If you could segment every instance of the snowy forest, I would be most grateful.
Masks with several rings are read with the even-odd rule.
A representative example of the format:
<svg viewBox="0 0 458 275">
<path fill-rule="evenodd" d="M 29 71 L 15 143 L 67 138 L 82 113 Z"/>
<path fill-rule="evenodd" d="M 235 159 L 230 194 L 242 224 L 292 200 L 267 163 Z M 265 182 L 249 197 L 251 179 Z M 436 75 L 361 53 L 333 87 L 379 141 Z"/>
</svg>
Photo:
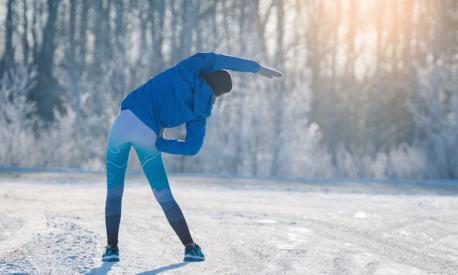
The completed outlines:
<svg viewBox="0 0 458 275">
<path fill-rule="evenodd" d="M 286 77 L 279 80 L 266 80 L 254 74 L 233 73 L 234 91 L 217 99 L 207 126 L 204 146 L 197 156 L 187 157 L 165 155 L 167 169 L 172 172 L 271 177 L 276 176 L 315 178 L 458 178 L 458 0 L 173 0 L 132 1 L 122 0 L 0 0 L 0 167 L 78 168 L 99 171 L 104 171 L 106 139 L 112 122 L 119 112 L 122 99 L 131 91 L 161 71 L 196 52 L 211 51 L 252 59 L 283 71 Z M 184 126 L 165 131 L 167 137 L 184 138 Z M 137 157 L 131 156 L 131 167 L 139 168 Z"/>
</svg>

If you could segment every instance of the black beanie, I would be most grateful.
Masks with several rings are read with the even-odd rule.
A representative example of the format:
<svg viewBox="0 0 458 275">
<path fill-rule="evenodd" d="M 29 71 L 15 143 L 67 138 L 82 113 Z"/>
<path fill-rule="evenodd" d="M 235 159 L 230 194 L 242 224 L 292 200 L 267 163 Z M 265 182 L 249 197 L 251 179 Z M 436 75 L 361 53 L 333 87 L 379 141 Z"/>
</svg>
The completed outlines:
<svg viewBox="0 0 458 275">
<path fill-rule="evenodd" d="M 232 80 L 231 76 L 229 72 L 225 70 L 219 70 L 214 72 L 206 73 L 202 73 L 201 76 L 211 88 L 214 95 L 217 97 L 225 93 L 227 93 L 231 91 L 232 87 Z"/>
</svg>

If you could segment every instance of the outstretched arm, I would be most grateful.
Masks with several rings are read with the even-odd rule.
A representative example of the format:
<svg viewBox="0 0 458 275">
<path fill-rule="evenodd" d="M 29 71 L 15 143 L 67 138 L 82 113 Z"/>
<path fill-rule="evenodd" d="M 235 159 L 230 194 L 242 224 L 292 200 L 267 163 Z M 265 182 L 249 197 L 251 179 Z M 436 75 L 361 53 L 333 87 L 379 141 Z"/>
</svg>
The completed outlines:
<svg viewBox="0 0 458 275">
<path fill-rule="evenodd" d="M 283 75 L 281 72 L 260 64 L 255 61 L 249 59 L 245 59 L 228 55 L 218 54 L 211 52 L 201 52 L 203 53 L 198 53 L 184 60 L 177 65 L 183 69 L 196 74 L 205 73 L 211 72 L 224 69 L 233 71 L 257 73 L 269 78 L 282 77 Z"/>
<path fill-rule="evenodd" d="M 255 73 L 259 72 L 260 66 L 257 62 L 249 59 L 244 59 L 228 55 L 218 54 L 214 53 L 210 53 L 207 58 L 209 58 L 210 65 L 211 71 L 215 71 L 224 69 L 229 70 L 243 72 L 248 72 Z"/>
<path fill-rule="evenodd" d="M 227 55 L 217 54 L 213 52 L 202 52 L 194 55 L 180 62 L 177 66 L 185 70 L 196 74 L 205 73 L 211 72 L 223 69 L 244 72 L 258 73 L 260 66 L 256 61 L 236 57 Z"/>
<path fill-rule="evenodd" d="M 170 140 L 163 138 L 160 134 L 156 141 L 156 146 L 159 151 L 172 154 L 185 155 L 196 155 L 202 146 L 205 134 L 205 119 L 199 119 L 188 122 L 186 125 L 186 130 L 187 132 L 185 140 Z"/>
</svg>

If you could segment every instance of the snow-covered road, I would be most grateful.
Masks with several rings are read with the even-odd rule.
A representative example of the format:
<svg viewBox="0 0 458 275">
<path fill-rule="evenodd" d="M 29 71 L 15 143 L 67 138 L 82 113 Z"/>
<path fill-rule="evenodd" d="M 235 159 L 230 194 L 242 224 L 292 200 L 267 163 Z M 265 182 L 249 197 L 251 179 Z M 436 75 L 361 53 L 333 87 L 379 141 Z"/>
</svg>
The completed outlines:
<svg viewBox="0 0 458 275">
<path fill-rule="evenodd" d="M 103 210 L 105 193 L 103 174 L 27 173 L 23 174 L 0 174 L 0 273 L 65 274 L 83 273 L 94 274 L 152 274 L 160 273 L 197 274 L 458 274 L 458 185 L 434 187 L 430 185 L 362 183 L 347 182 L 297 183 L 292 182 L 176 176 L 171 178 L 172 188 L 189 224 L 195 240 L 203 247 L 207 260 L 201 263 L 182 264 L 182 246 L 166 220 L 143 177 L 130 177 L 126 183 L 120 234 L 121 263 L 103 265 L 100 259 L 105 242 L 104 214 Z"/>
</svg>

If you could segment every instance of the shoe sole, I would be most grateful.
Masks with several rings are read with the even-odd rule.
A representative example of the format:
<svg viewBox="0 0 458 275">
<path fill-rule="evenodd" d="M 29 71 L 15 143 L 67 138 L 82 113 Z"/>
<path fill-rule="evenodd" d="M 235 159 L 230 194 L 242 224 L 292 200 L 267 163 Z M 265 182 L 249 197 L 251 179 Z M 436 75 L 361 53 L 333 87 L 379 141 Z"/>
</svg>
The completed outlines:
<svg viewBox="0 0 458 275">
<path fill-rule="evenodd" d="M 188 255 L 190 256 L 185 256 L 183 261 L 186 262 L 193 262 L 204 261 L 205 259 L 204 257 L 196 256 Z"/>
<path fill-rule="evenodd" d="M 115 262 L 119 261 L 119 256 L 111 255 L 112 256 L 107 256 L 102 258 L 102 261 L 109 262 Z"/>
</svg>

